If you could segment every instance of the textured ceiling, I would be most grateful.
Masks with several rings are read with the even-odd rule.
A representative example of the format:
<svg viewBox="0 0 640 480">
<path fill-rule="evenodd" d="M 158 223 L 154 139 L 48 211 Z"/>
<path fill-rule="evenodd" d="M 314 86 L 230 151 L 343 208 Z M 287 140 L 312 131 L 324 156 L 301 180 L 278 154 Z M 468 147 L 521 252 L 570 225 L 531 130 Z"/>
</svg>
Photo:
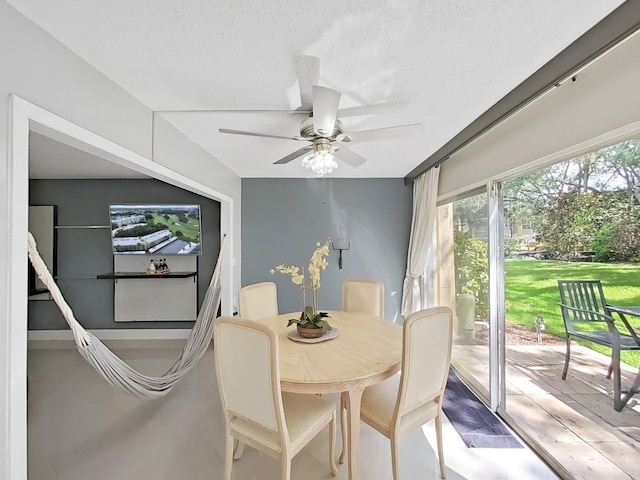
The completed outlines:
<svg viewBox="0 0 640 480">
<path fill-rule="evenodd" d="M 415 139 L 386 141 L 355 145 L 351 148 L 369 161 L 357 169 L 341 163 L 333 177 L 402 177 L 502 97 L 623 2 L 619 0 L 588 2 L 581 0 L 484 0 L 473 2 L 454 2 L 449 0 L 367 1 L 348 2 L 328 0 L 319 4 L 292 0 L 264 2 L 244 0 L 139 1 L 119 0 L 9 0 L 13 6 L 101 72 L 150 107 L 242 177 L 295 177 L 312 176 L 295 161 L 284 166 L 271 163 L 303 146 L 299 142 L 220 134 L 218 127 L 282 135 L 297 135 L 303 114 L 289 112 L 301 106 L 296 63 L 303 54 L 320 58 L 319 84 L 342 91 L 340 108 L 381 103 L 391 104 L 388 108 L 375 110 L 375 114 L 342 118 L 346 132 L 419 122 L 424 125 L 423 135 Z M 185 110 L 214 110 L 200 113 L 166 113 Z"/>
</svg>

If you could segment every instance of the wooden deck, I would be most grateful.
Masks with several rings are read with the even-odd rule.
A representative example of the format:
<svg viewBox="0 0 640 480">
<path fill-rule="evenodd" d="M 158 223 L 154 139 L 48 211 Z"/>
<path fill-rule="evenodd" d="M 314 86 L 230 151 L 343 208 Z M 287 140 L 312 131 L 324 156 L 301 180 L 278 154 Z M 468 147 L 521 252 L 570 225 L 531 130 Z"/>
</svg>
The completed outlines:
<svg viewBox="0 0 640 480">
<path fill-rule="evenodd" d="M 564 344 L 548 345 L 521 345 L 507 346 L 507 382 L 506 411 L 501 413 L 505 419 L 556 471 L 562 478 L 586 480 L 598 479 L 615 480 L 640 479 L 640 394 L 630 400 L 621 413 L 613 409 L 613 382 L 605 377 L 610 358 L 574 343 L 566 382 L 561 378 L 565 348 Z M 472 386 L 487 391 L 489 352 L 487 345 L 455 345 L 452 360 L 453 367 L 473 377 Z M 632 383 L 638 370 L 622 364 L 622 384 L 623 390 Z"/>
</svg>

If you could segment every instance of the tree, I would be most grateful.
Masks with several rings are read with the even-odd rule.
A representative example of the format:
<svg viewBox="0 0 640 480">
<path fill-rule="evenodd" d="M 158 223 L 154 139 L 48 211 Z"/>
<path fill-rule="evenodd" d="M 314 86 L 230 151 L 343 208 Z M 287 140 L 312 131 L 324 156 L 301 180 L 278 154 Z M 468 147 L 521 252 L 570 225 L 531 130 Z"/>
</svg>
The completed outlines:
<svg viewBox="0 0 640 480">
<path fill-rule="evenodd" d="M 636 202 L 640 202 L 640 141 L 636 140 L 629 140 L 618 144 L 603 148 L 598 153 L 599 160 L 610 174 L 614 182 L 624 185 L 620 187 L 627 191 L 630 199 Z"/>
<path fill-rule="evenodd" d="M 597 250 L 596 259 L 632 259 L 635 254 L 633 225 L 640 205 L 640 141 L 629 140 L 547 167 L 504 183 L 503 192 L 506 219 L 512 224 L 533 223 L 534 229 L 551 248 L 562 257 L 570 256 L 577 249 Z M 628 248 L 623 246 L 619 238 L 627 238 Z"/>
<path fill-rule="evenodd" d="M 585 193 L 576 191 L 559 196 L 550 206 L 541 224 L 539 232 L 549 248 L 562 257 L 571 257 L 576 251 L 589 250 L 594 252 L 596 261 L 628 261 L 640 258 L 640 209 L 636 203 L 629 204 L 628 193 L 624 191 Z"/>
<path fill-rule="evenodd" d="M 454 203 L 454 228 L 459 231 L 463 231 L 467 232 L 472 236 L 487 238 L 487 218 L 488 216 L 486 195 L 476 195 L 460 200 Z"/>
</svg>

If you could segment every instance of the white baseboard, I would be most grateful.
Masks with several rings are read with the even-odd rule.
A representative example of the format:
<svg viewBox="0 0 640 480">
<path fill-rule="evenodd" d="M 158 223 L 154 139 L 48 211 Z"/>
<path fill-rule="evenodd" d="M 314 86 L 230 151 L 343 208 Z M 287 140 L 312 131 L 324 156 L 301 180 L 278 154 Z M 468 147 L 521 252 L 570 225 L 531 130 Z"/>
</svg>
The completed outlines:
<svg viewBox="0 0 640 480">
<path fill-rule="evenodd" d="M 191 332 L 191 329 L 100 329 L 96 330 L 89 330 L 94 336 L 103 341 L 107 340 L 186 340 Z M 59 341 L 73 341 L 73 336 L 70 330 L 34 330 L 28 332 L 27 339 L 29 343 Z"/>
</svg>

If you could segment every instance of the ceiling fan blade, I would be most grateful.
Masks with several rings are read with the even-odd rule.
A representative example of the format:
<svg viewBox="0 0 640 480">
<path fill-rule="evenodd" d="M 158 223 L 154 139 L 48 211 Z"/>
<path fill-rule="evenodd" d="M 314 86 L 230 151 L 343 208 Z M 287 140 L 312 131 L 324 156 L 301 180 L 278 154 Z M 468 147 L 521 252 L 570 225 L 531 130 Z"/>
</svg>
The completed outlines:
<svg viewBox="0 0 640 480">
<path fill-rule="evenodd" d="M 315 85 L 312 87 L 313 99 L 313 114 L 314 132 L 318 135 L 326 137 L 330 137 L 333 133 L 336 120 L 338 107 L 341 95 L 339 91 L 325 87 Z"/>
<path fill-rule="evenodd" d="M 250 136 L 270 138 L 303 141 L 307 141 L 307 139 L 299 136 L 283 136 L 267 134 L 237 130 L 220 128 L 219 131 L 220 133 L 241 135 Z"/>
<path fill-rule="evenodd" d="M 384 102 L 382 103 L 371 104 L 352 107 L 342 108 L 338 110 L 338 117 L 341 118 L 355 116 L 359 116 L 379 114 L 389 112 L 395 110 L 407 102 Z"/>
<path fill-rule="evenodd" d="M 307 153 L 312 151 L 313 147 L 312 146 L 308 146 L 300 149 L 290 154 L 275 162 L 273 163 L 276 164 L 285 164 L 290 162 L 302 156 Z"/>
<path fill-rule="evenodd" d="M 422 124 L 412 124 L 408 125 L 390 127 L 353 132 L 344 133 L 337 136 L 336 140 L 341 143 L 377 141 L 386 140 L 391 140 L 416 136 L 420 135 L 422 132 Z"/>
<path fill-rule="evenodd" d="M 296 57 L 295 62 L 295 68 L 299 86 L 301 101 L 301 110 L 307 110 L 311 111 L 313 107 L 313 100 L 312 89 L 313 85 L 317 85 L 319 81 L 320 71 L 320 59 L 317 57 L 309 55 L 301 55 Z"/>
<path fill-rule="evenodd" d="M 340 145 L 338 150 L 334 151 L 333 155 L 342 161 L 353 167 L 357 167 L 365 163 L 366 159 L 343 145 Z"/>
</svg>

